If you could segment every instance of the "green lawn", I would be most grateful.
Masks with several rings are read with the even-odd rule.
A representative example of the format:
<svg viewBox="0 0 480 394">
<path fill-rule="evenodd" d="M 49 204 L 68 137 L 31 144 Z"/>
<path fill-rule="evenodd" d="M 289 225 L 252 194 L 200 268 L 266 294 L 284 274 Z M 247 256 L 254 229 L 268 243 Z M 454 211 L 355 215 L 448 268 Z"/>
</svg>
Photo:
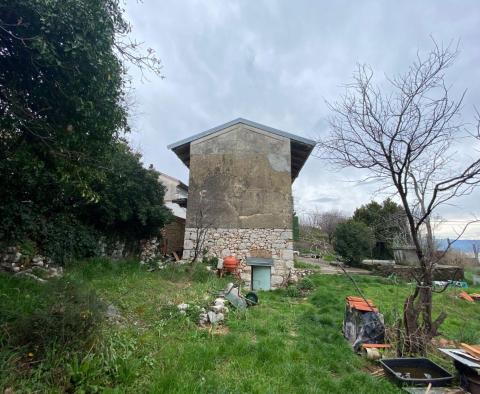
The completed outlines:
<svg viewBox="0 0 480 394">
<path fill-rule="evenodd" d="M 284 393 L 288 392 L 363 393 L 393 393 L 401 391 L 384 379 L 371 377 L 366 371 L 367 362 L 353 353 L 341 335 L 344 297 L 355 292 L 351 282 L 343 276 L 311 276 L 315 287 L 307 297 L 289 297 L 292 291 L 281 290 L 259 294 L 261 304 L 244 312 L 230 311 L 224 326 L 211 330 L 199 328 L 196 323 L 199 308 L 208 305 L 214 297 L 208 291 L 224 287 L 226 279 L 218 279 L 202 267 L 192 270 L 185 267 L 149 272 L 134 262 L 112 263 L 96 261 L 78 264 L 68 269 L 66 277 L 58 283 L 40 284 L 31 280 L 0 275 L 0 388 L 12 387 L 17 392 L 188 392 L 228 393 L 233 392 Z M 480 330 L 479 305 L 469 305 L 455 298 L 455 291 L 449 291 L 436 297 L 437 309 L 445 309 L 450 315 L 443 328 L 446 337 L 473 342 Z M 393 321 L 395 308 L 400 309 L 408 286 L 393 284 L 386 279 L 370 277 L 356 277 L 358 283 L 385 313 L 387 321 Z M 120 323 L 97 322 L 98 298 L 105 304 L 113 303 L 124 318 Z M 185 301 L 192 306 L 186 315 L 180 315 L 175 306 Z M 29 323 L 36 334 L 36 341 L 21 338 L 22 329 L 28 333 Z M 78 338 L 69 339 L 69 330 L 78 333 Z M 76 318 L 83 320 L 78 324 L 69 324 Z M 50 306 L 57 303 L 67 307 Z M 55 340 L 57 334 L 64 342 Z"/>
</svg>

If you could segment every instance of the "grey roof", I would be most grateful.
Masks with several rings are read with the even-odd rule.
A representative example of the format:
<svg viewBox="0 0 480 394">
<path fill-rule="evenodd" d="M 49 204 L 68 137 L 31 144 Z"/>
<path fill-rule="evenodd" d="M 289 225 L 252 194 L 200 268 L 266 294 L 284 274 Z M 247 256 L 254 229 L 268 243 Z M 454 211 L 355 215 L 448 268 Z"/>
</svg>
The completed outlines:
<svg viewBox="0 0 480 394">
<path fill-rule="evenodd" d="M 296 178 L 315 145 L 315 141 L 286 132 L 242 118 L 239 118 L 194 135 L 188 138 L 184 139 L 172 144 L 168 145 L 168 149 L 171 149 L 182 161 L 189 168 L 190 160 L 190 143 L 194 141 L 222 130 L 237 124 L 242 124 L 260 129 L 267 132 L 290 139 L 291 149 L 291 170 L 292 182 Z"/>
</svg>

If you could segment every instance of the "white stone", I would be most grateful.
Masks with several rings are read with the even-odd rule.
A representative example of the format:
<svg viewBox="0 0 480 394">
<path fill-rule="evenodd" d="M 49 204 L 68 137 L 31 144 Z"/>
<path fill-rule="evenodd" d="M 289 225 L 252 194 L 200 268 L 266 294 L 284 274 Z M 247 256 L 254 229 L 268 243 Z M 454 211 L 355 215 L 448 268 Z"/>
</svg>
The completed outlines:
<svg viewBox="0 0 480 394">
<path fill-rule="evenodd" d="M 182 304 L 177 305 L 178 310 L 181 311 L 186 311 L 188 309 L 189 305 L 185 303 L 180 303 Z"/>
<path fill-rule="evenodd" d="M 281 251 L 281 258 L 284 260 L 293 260 L 293 250 L 285 249 Z"/>
<path fill-rule="evenodd" d="M 277 275 L 272 275 L 271 278 L 271 286 L 273 287 L 277 287 L 282 285 L 284 280 L 285 279 L 281 276 Z"/>
<path fill-rule="evenodd" d="M 224 315 L 221 313 L 216 313 L 212 311 L 211 311 L 207 313 L 208 317 L 208 321 L 209 319 L 210 323 L 215 324 L 219 322 L 224 320 Z"/>
<path fill-rule="evenodd" d="M 189 250 L 189 249 L 193 249 L 194 248 L 194 244 L 192 240 L 188 239 L 185 239 L 184 245 L 184 249 Z"/>
<path fill-rule="evenodd" d="M 215 312 L 215 313 L 219 313 L 223 312 L 224 308 L 224 306 L 222 305 L 213 305 L 211 308 L 211 310 Z"/>
</svg>

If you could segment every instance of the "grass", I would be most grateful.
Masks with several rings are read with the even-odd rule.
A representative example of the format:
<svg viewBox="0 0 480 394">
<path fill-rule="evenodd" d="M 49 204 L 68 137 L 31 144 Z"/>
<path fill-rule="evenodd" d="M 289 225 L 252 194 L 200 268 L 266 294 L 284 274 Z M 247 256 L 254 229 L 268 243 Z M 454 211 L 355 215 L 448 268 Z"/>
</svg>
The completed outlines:
<svg viewBox="0 0 480 394">
<path fill-rule="evenodd" d="M 5 334 L 17 318 L 45 309 L 45 305 L 52 301 L 51 288 L 25 278 L 21 279 L 0 275 L 0 345 L 0 388 L 12 387 L 17 392 L 73 392 L 232 393 L 242 392 L 265 393 L 295 392 L 316 393 L 395 393 L 400 391 L 387 380 L 373 377 L 364 370 L 369 363 L 353 353 L 341 334 L 344 296 L 356 293 L 350 281 L 342 276 L 312 275 L 313 290 L 305 297 L 293 297 L 287 289 L 260 293 L 260 304 L 243 312 L 230 311 L 225 325 L 214 329 L 202 329 L 197 326 L 198 309 L 209 304 L 215 298 L 208 290 L 223 288 L 228 279 L 219 279 L 200 266 L 195 269 L 181 267 L 149 272 L 134 262 L 89 261 L 67 268 L 67 275 L 60 283 L 70 282 L 95 292 L 104 305 L 114 304 L 124 318 L 119 324 L 104 322 L 96 328 L 94 340 L 89 339 L 82 343 L 83 347 L 51 345 L 42 357 L 28 363 L 28 353 L 36 350 L 10 344 Z M 436 296 L 436 312 L 445 309 L 450 315 L 442 328 L 447 338 L 472 342 L 480 330 L 480 320 L 470 318 L 478 313 L 479 305 L 469 305 L 455 298 L 455 289 Z M 387 321 L 393 321 L 409 289 L 407 285 L 396 285 L 389 280 L 373 277 L 356 277 L 366 296 L 373 298 L 385 315 Z M 180 315 L 175 307 L 183 301 L 191 305 L 186 315 Z"/>
<path fill-rule="evenodd" d="M 317 265 L 299 260 L 295 260 L 294 263 L 294 268 L 301 269 L 309 269 L 318 270 L 320 269 L 318 265 Z"/>
<path fill-rule="evenodd" d="M 323 260 L 328 262 L 332 262 L 337 260 L 337 257 L 335 255 L 331 254 L 328 254 L 323 256 Z"/>
</svg>

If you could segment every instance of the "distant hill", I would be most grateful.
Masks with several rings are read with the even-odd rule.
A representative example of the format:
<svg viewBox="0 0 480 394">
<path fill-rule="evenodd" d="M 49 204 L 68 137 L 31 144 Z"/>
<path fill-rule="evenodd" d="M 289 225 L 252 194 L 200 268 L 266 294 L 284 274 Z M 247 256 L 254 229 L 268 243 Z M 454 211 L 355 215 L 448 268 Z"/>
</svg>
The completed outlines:
<svg viewBox="0 0 480 394">
<path fill-rule="evenodd" d="M 461 251 L 467 253 L 473 253 L 472 244 L 476 244 L 480 247 L 480 240 L 457 240 L 452 246 L 453 249 Z M 447 247 L 448 243 L 446 239 L 440 239 L 439 241 L 438 239 L 439 247 L 440 249 L 444 249 Z"/>
</svg>

